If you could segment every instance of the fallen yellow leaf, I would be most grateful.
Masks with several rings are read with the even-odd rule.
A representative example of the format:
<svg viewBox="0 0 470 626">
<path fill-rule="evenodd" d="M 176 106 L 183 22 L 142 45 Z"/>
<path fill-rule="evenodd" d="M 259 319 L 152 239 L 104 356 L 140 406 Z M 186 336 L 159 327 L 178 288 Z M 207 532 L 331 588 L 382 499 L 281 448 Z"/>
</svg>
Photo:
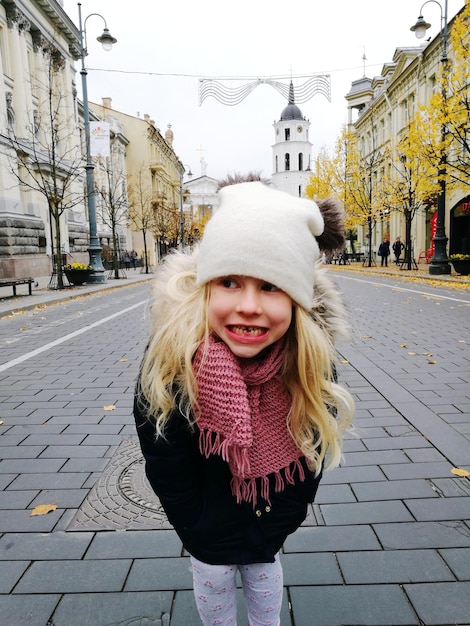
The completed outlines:
<svg viewBox="0 0 470 626">
<path fill-rule="evenodd" d="M 129 360 L 125 358 L 123 358 L 118 361 L 120 362 L 126 362 Z"/>
<path fill-rule="evenodd" d="M 399 347 L 405 348 L 408 346 L 406 345 L 408 344 L 404 343 Z"/>
<path fill-rule="evenodd" d="M 428 353 L 423 353 L 424 356 L 429 357 L 433 356 L 432 353 L 426 352 Z"/>
<path fill-rule="evenodd" d="M 416 355 L 416 352 L 408 352 L 408 355 Z"/>
<path fill-rule="evenodd" d="M 458 468 L 453 468 L 450 472 L 458 476 L 465 477 L 470 475 L 470 472 L 466 470 Z"/>
<path fill-rule="evenodd" d="M 428 360 L 428 364 L 435 364 L 438 363 L 434 360 Z"/>
<path fill-rule="evenodd" d="M 350 363 L 349 362 L 347 359 L 343 359 L 342 358 L 341 363 L 346 364 Z"/>
<path fill-rule="evenodd" d="M 53 504 L 43 504 L 37 506 L 32 510 L 31 515 L 31 516 L 44 515 L 49 513 L 57 509 L 57 505 Z"/>
<path fill-rule="evenodd" d="M 20 329 L 21 331 L 25 331 L 29 329 L 26 327 L 21 327 Z"/>
<path fill-rule="evenodd" d="M 4 423 L 4 421 L 2 420 L 0 420 L 0 425 L 3 425 Z"/>
<path fill-rule="evenodd" d="M 111 411 L 116 409 L 115 405 L 106 405 L 102 407 L 104 408 L 103 409 L 107 411 Z"/>
</svg>

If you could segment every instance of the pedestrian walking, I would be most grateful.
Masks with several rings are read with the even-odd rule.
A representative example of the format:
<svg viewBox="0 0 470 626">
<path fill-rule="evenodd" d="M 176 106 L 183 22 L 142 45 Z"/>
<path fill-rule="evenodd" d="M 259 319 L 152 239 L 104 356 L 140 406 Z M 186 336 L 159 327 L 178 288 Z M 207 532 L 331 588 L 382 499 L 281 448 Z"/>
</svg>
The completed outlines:
<svg viewBox="0 0 470 626">
<path fill-rule="evenodd" d="M 381 258 L 381 266 L 388 266 L 388 258 L 390 254 L 390 243 L 388 239 L 384 238 L 378 249 L 378 254 Z"/>
<path fill-rule="evenodd" d="M 402 241 L 401 243 L 400 237 L 397 237 L 395 241 L 392 246 L 392 249 L 395 256 L 395 262 L 397 266 L 400 262 L 400 259 L 402 251 L 406 248 Z"/>
<path fill-rule="evenodd" d="M 124 254 L 124 258 L 125 266 L 126 269 L 130 269 L 131 259 L 131 257 L 128 251 L 126 250 Z"/>
<path fill-rule="evenodd" d="M 279 625 L 284 577 L 278 553 L 287 536 L 300 526 L 317 491 L 324 465 L 331 468 L 339 463 L 342 447 L 342 434 L 352 418 L 353 402 L 350 394 L 335 381 L 334 337 L 346 330 L 345 313 L 338 294 L 320 263 L 321 252 L 342 247 L 342 208 L 334 201 L 313 202 L 270 189 L 258 181 L 224 187 L 220 192 L 220 207 L 206 226 L 199 249 L 189 254 L 176 251 L 166 258 L 155 279 L 155 305 L 152 309 L 152 331 L 142 363 L 136 388 L 134 414 L 148 479 L 191 559 L 194 591 L 199 614 L 203 625 L 236 624 L 236 573 L 240 574 L 250 625 Z"/>
</svg>

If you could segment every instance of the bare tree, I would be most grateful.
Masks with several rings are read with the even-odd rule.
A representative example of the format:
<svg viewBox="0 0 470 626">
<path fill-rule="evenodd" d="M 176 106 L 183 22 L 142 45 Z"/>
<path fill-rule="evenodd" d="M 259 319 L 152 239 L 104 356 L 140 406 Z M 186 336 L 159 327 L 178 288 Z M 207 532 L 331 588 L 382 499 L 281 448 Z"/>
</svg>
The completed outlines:
<svg viewBox="0 0 470 626">
<path fill-rule="evenodd" d="M 128 197 L 126 179 L 125 175 L 114 162 L 113 156 L 101 158 L 100 178 L 100 182 L 103 183 L 96 191 L 100 200 L 101 210 L 101 216 L 103 223 L 110 228 L 112 235 L 113 264 L 114 278 L 119 279 L 120 251 L 119 226 L 126 226 L 128 222 L 129 216 Z"/>
<path fill-rule="evenodd" d="M 145 274 L 149 273 L 148 251 L 147 234 L 153 232 L 155 223 L 154 206 L 151 187 L 149 180 L 147 168 L 143 164 L 135 175 L 131 177 L 129 187 L 129 218 L 134 230 L 142 232 L 144 248 L 144 252 Z"/>
</svg>

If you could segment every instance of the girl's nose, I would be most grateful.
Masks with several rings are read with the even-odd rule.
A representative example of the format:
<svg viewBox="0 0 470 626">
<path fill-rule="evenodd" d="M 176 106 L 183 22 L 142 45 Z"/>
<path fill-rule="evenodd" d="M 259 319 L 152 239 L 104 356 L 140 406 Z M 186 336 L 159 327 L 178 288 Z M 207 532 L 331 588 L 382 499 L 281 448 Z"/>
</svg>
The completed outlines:
<svg viewBox="0 0 470 626">
<path fill-rule="evenodd" d="M 250 287 L 251 288 L 242 289 L 240 293 L 240 297 L 238 303 L 236 307 L 236 311 L 243 314 L 248 315 L 261 314 L 262 310 L 259 295 L 256 290 Z"/>
</svg>

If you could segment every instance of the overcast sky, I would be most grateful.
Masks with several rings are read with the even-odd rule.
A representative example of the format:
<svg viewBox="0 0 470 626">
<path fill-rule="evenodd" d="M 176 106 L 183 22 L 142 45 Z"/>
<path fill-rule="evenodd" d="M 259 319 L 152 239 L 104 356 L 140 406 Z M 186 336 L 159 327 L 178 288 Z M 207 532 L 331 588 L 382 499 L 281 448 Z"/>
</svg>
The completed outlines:
<svg viewBox="0 0 470 626">
<path fill-rule="evenodd" d="M 229 173 L 257 170 L 269 178 L 272 173 L 273 122 L 278 120 L 287 100 L 270 85 L 261 83 L 237 106 L 224 106 L 212 97 L 199 104 L 199 78 L 226 78 L 225 86 L 239 87 L 256 79 L 270 79 L 288 84 L 292 76 L 294 86 L 303 84 L 311 75 L 327 73 L 331 81 L 331 103 L 321 94 L 298 106 L 311 123 L 310 134 L 314 156 L 323 145 L 331 150 L 347 119 L 346 96 L 353 80 L 380 75 L 383 64 L 391 61 L 397 47 L 420 45 L 409 27 L 416 22 L 423 0 L 302 0 L 237 0 L 230 3 L 217 0 L 154 2 L 150 0 L 82 0 L 82 13 L 88 39 L 88 93 L 90 101 L 100 103 L 103 97 L 111 97 L 113 109 L 135 116 L 149 114 L 163 134 L 170 123 L 174 134 L 174 150 L 186 168 L 190 167 L 194 177 L 201 175 L 200 156 L 207 162 L 207 175 L 221 179 Z M 441 14 L 438 4 L 432 0 L 423 7 L 423 16 L 433 27 L 427 32 L 433 37 L 439 33 Z M 105 53 L 96 39 L 102 33 L 104 22 L 92 13 L 103 15 L 111 33 L 118 41 L 110 53 Z M 64 9 L 78 26 L 78 4 L 70 0 L 64 0 Z M 449 21 L 464 5 L 464 0 L 447 0 Z M 81 95 L 79 67 L 77 62 L 77 86 Z"/>
</svg>

